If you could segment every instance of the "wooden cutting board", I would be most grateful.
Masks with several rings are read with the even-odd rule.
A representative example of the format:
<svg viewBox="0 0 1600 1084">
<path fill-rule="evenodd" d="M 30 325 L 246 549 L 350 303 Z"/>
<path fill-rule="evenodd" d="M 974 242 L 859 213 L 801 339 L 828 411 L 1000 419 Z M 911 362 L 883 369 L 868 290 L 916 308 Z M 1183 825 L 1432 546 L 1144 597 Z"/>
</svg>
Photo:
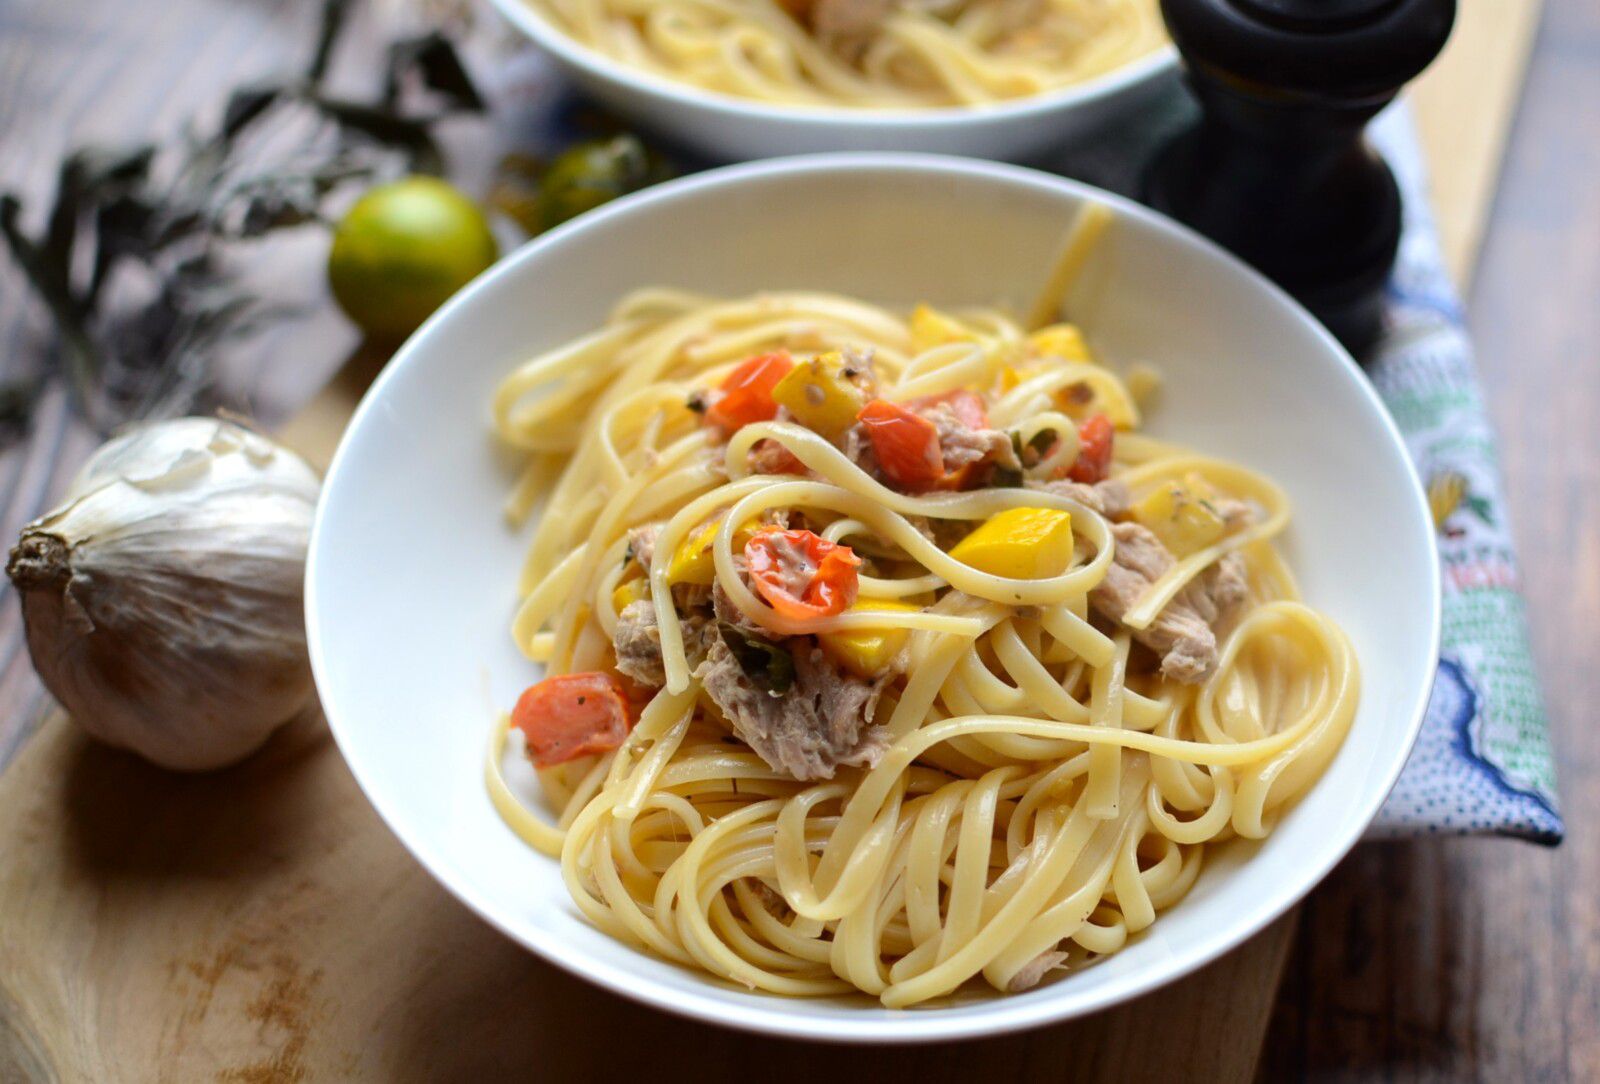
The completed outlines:
<svg viewBox="0 0 1600 1084">
<path fill-rule="evenodd" d="M 280 736 L 243 767 L 199 777 L 175 776 L 89 742 L 57 713 L 0 777 L 0 1080 L 300 1081 L 329 1080 L 618 1079 L 652 1073 L 699 1081 L 763 1078 L 815 1081 L 867 1077 L 941 1081 L 1038 1078 L 1246 1080 L 1254 1070 L 1293 924 L 1291 917 L 1184 982 L 1099 1016 L 1004 1039 L 912 1049 L 853 1049 L 786 1043 L 724 1031 L 632 1005 L 547 965 L 478 921 L 411 860 L 364 801 L 330 741 L 320 730 Z M 1459 282 L 1468 277 L 1538 12 L 1531 0 L 1481 0 L 1463 8 L 1455 40 L 1413 97 L 1435 178 L 1435 193 L 1447 254 Z M 285 430 L 285 440 L 324 463 L 378 361 L 360 356 Z"/>
</svg>

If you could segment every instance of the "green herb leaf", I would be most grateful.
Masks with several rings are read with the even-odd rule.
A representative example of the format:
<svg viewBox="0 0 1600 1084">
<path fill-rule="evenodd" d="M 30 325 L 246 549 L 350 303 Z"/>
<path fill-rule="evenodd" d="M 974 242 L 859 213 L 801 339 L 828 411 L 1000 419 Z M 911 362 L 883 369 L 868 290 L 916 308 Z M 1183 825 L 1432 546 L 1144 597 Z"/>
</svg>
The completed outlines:
<svg viewBox="0 0 1600 1084">
<path fill-rule="evenodd" d="M 1012 448 L 1018 462 L 1027 468 L 1037 464 L 1055 444 L 1058 439 L 1053 429 L 1042 429 L 1024 444 L 1019 431 L 1010 430 Z M 1020 486 L 1023 476 L 1019 471 L 1004 467 L 996 467 L 991 474 L 990 486 Z"/>
<path fill-rule="evenodd" d="M 744 631 L 729 622 L 717 621 L 717 628 L 739 666 L 754 684 L 774 695 L 782 696 L 792 688 L 795 676 L 793 656 L 781 645 Z"/>
<path fill-rule="evenodd" d="M 482 112 L 484 102 L 450 42 L 436 31 L 418 37 L 399 41 L 390 46 L 384 97 L 386 103 L 393 105 L 399 101 L 404 79 L 411 73 L 416 73 L 423 85 L 436 92 L 447 102 L 450 109 L 472 112 Z"/>
<path fill-rule="evenodd" d="M 39 378 L 23 378 L 0 384 L 0 440 L 10 440 L 26 431 L 31 419 L 33 403 L 39 393 Z"/>
<path fill-rule="evenodd" d="M 442 154 L 429 132 L 428 122 L 401 116 L 381 107 L 352 101 L 330 98 L 319 94 L 310 96 L 307 100 L 327 117 L 348 131 L 361 134 L 379 143 L 403 150 L 407 154 L 410 168 L 415 172 L 442 175 L 444 164 Z"/>
<path fill-rule="evenodd" d="M 323 219 L 322 200 L 344 182 L 390 172 L 400 157 L 411 171 L 441 173 L 445 163 L 429 127 L 446 112 L 482 108 L 482 101 L 446 37 L 434 32 L 393 45 L 384 98 L 352 101 L 323 94 L 321 83 L 351 8 L 350 0 L 325 0 L 313 54 L 304 75 L 244 83 L 231 92 L 214 123 L 157 146 L 81 147 L 59 163 L 56 193 L 36 237 L 23 230 L 17 198 L 0 193 L 0 237 L 49 312 L 60 346 L 48 360 L 66 376 L 76 410 L 94 427 L 106 432 L 131 419 L 215 405 L 215 359 L 223 342 L 252 333 L 271 312 L 226 271 L 225 244 Z M 280 110 L 313 110 L 334 124 L 305 125 L 302 140 L 257 140 L 255 129 Z M 0 420 L 25 409 L 45 381 L 29 377 L 0 391 Z M 398 99 L 414 86 L 432 92 L 436 101 L 427 115 L 400 110 Z"/>
<path fill-rule="evenodd" d="M 333 48 L 343 30 L 350 6 L 350 0 L 326 0 L 322 8 L 317 40 L 307 70 L 306 79 L 314 86 L 319 84 L 325 75 Z"/>
<path fill-rule="evenodd" d="M 1024 476 L 1021 471 L 1014 468 L 1003 466 L 995 466 L 991 471 L 988 484 L 990 488 L 1017 488 L 1022 486 Z"/>
<path fill-rule="evenodd" d="M 234 139 L 283 95 L 286 89 L 282 83 L 240 87 L 233 91 L 226 104 L 218 137 L 224 140 Z"/>
</svg>

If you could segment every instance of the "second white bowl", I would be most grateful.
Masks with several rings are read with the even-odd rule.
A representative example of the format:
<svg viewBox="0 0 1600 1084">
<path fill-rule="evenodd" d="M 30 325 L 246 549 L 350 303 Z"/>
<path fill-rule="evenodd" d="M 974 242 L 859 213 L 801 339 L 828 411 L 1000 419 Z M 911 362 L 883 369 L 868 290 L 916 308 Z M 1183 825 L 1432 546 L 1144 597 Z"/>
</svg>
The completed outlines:
<svg viewBox="0 0 1600 1084">
<path fill-rule="evenodd" d="M 1176 51 L 1168 45 L 1097 78 L 1072 86 L 991 106 L 890 110 L 780 106 L 716 94 L 621 64 L 577 42 L 522 0 L 491 0 L 505 18 L 543 49 L 576 84 L 620 115 L 717 161 L 734 161 L 805 153 L 856 150 L 929 152 L 1019 162 L 1068 148 L 1149 104 L 1177 79 Z"/>
</svg>

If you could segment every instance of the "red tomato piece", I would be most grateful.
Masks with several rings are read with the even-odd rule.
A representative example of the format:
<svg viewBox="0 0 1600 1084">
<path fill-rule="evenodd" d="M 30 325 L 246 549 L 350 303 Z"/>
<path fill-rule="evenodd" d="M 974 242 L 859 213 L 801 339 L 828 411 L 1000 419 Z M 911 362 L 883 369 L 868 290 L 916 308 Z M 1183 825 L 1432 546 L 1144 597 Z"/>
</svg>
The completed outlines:
<svg viewBox="0 0 1600 1084">
<path fill-rule="evenodd" d="M 512 725 L 523 732 L 530 758 L 537 768 L 547 768 L 578 758 L 617 749 L 627 736 L 631 725 L 624 687 L 614 675 L 601 672 L 581 672 L 548 677 L 524 690 L 512 712 Z"/>
<path fill-rule="evenodd" d="M 1079 427 L 1079 454 L 1067 472 L 1067 477 L 1076 482 L 1093 484 L 1103 480 L 1108 476 L 1113 453 L 1114 427 L 1105 414 L 1098 413 L 1085 420 Z"/>
<path fill-rule="evenodd" d="M 868 403 L 858 415 L 873 449 L 874 455 L 886 478 L 897 487 L 908 492 L 920 492 L 935 488 L 944 480 L 945 470 L 937 429 L 934 423 L 904 406 L 876 398 Z"/>
<path fill-rule="evenodd" d="M 961 388 L 933 396 L 923 397 L 912 401 L 910 405 L 919 412 L 938 405 L 947 405 L 957 421 L 971 430 L 988 429 L 990 425 L 985 401 L 980 394 L 969 389 Z M 980 461 L 966 464 L 952 472 L 947 472 L 936 484 L 936 488 L 947 490 L 964 490 L 976 481 L 985 464 Z"/>
<path fill-rule="evenodd" d="M 778 408 L 772 394 L 773 388 L 793 367 L 793 362 L 786 351 L 755 356 L 740 364 L 724 380 L 720 386 L 721 395 L 706 411 L 705 420 L 730 434 L 746 425 L 774 419 Z"/>
<path fill-rule="evenodd" d="M 989 421 L 985 402 L 979 393 L 964 388 L 914 400 L 908 405 L 920 409 L 948 403 L 956 419 L 969 428 L 976 429 L 989 429 Z"/>
<path fill-rule="evenodd" d="M 759 530 L 747 543 L 744 550 L 754 589 L 780 614 L 797 619 L 832 616 L 841 613 L 855 601 L 859 587 L 858 569 L 862 562 L 850 547 L 831 542 L 808 530 L 787 530 L 771 526 Z"/>
</svg>

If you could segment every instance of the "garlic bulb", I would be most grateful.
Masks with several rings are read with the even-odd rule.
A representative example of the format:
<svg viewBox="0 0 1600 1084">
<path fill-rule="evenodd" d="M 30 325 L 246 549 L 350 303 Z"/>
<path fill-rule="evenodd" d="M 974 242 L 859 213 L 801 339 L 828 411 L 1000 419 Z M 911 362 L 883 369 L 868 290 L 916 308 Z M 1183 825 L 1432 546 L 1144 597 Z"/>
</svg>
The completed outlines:
<svg viewBox="0 0 1600 1084">
<path fill-rule="evenodd" d="M 62 506 L 25 527 L 6 570 L 20 593 L 30 652 L 42 681 L 82 726 L 100 740 L 136 751 L 158 765 L 189 770 L 213 768 L 236 762 L 257 749 L 278 726 L 316 707 L 303 626 L 303 568 L 319 483 L 311 468 L 297 456 L 240 425 L 213 418 L 186 418 L 147 425 L 114 438 L 97 451 L 73 483 Z"/>
</svg>

